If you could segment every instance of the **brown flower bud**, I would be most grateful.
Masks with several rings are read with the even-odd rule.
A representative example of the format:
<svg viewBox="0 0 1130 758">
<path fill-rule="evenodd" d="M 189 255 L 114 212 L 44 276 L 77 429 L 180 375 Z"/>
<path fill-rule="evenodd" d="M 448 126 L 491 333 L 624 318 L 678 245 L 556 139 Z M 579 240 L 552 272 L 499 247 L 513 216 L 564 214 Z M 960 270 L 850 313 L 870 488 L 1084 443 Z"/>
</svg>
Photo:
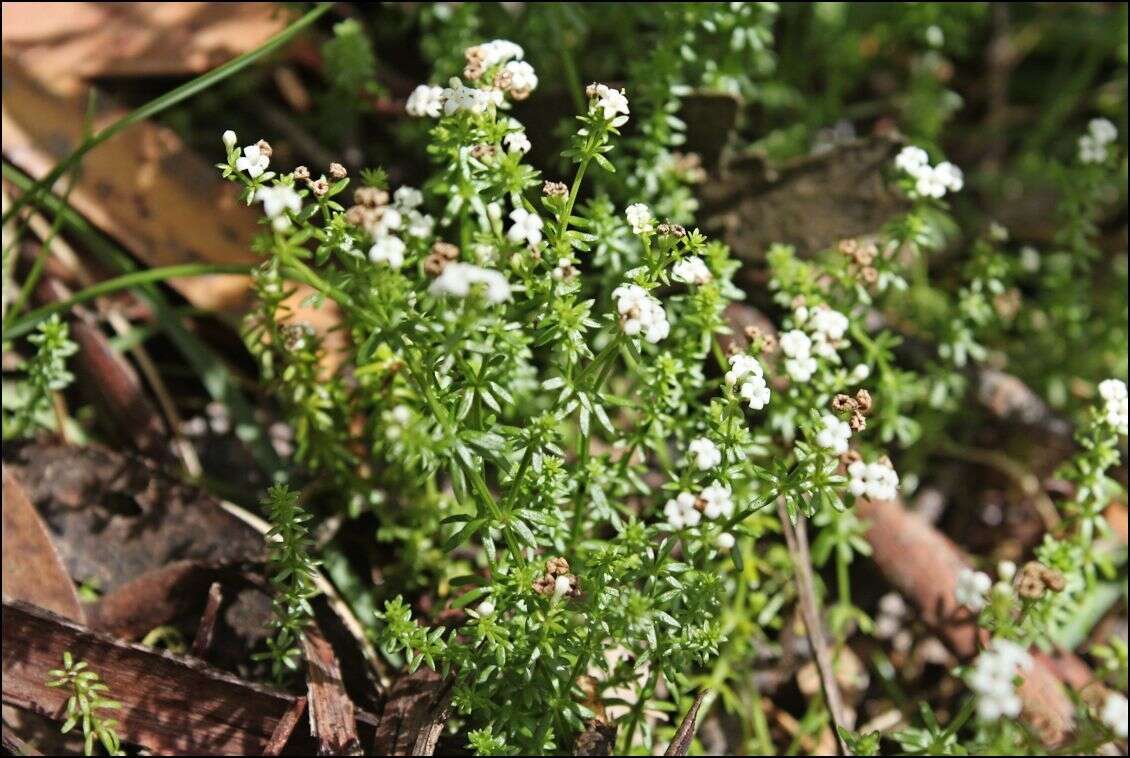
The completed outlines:
<svg viewBox="0 0 1130 758">
<path fill-rule="evenodd" d="M 431 248 L 431 253 L 439 256 L 447 260 L 456 260 L 459 256 L 460 250 L 458 246 L 444 241 L 436 241 Z"/>
<path fill-rule="evenodd" d="M 308 168 L 305 165 L 301 165 L 294 168 L 293 175 L 296 181 L 307 181 L 310 177 L 310 173 Z"/>
<path fill-rule="evenodd" d="M 860 432 L 866 429 L 866 419 L 859 411 L 854 411 L 849 419 L 849 425 L 853 432 Z"/>
<path fill-rule="evenodd" d="M 470 154 L 471 156 L 481 160 L 488 159 L 494 156 L 496 150 L 494 146 L 484 143 L 480 143 L 471 148 Z"/>
<path fill-rule="evenodd" d="M 860 274 L 865 283 L 872 284 L 876 282 L 879 276 L 877 269 L 871 266 L 866 266 L 861 270 Z"/>
<path fill-rule="evenodd" d="M 662 223 L 657 226 L 657 233 L 662 236 L 672 236 L 678 238 L 684 238 L 687 234 L 685 228 L 678 224 Z"/>
<path fill-rule="evenodd" d="M 336 162 L 332 162 L 329 167 L 328 171 L 331 178 L 336 181 L 343 179 L 348 175 L 345 167 L 341 164 Z"/>
<path fill-rule="evenodd" d="M 497 72 L 494 78 L 493 86 L 503 91 L 510 90 L 513 80 L 513 76 L 510 70 L 503 68 Z"/>
<path fill-rule="evenodd" d="M 859 411 L 863 414 L 869 414 L 873 406 L 873 400 L 868 390 L 861 388 L 855 394 L 854 401 Z"/>
<path fill-rule="evenodd" d="M 440 275 L 449 263 L 449 260 L 441 254 L 432 251 L 423 261 L 423 267 L 426 274 L 435 277 Z"/>
<path fill-rule="evenodd" d="M 1035 561 L 1030 561 L 1024 565 L 1019 572 L 1015 581 L 1018 594 L 1025 599 L 1034 600 L 1043 596 L 1046 586 L 1044 579 L 1045 566 Z"/>
<path fill-rule="evenodd" d="M 554 576 L 569 574 L 570 567 L 568 561 L 562 557 L 550 557 L 546 562 L 546 572 Z"/>
<path fill-rule="evenodd" d="M 529 97 L 531 93 L 531 90 L 523 88 L 521 89 L 511 89 L 510 94 L 512 99 L 517 102 L 523 101 Z"/>
<path fill-rule="evenodd" d="M 547 181 L 543 184 L 543 194 L 548 197 L 565 197 L 568 193 L 568 189 L 567 185 L 561 182 Z"/>
<path fill-rule="evenodd" d="M 832 409 L 838 413 L 853 412 L 857 410 L 858 402 L 849 396 L 841 393 L 834 396 L 831 402 Z"/>
<path fill-rule="evenodd" d="M 1063 574 L 1057 570 L 1045 566 L 1043 567 L 1042 578 L 1046 587 L 1054 592 L 1062 592 L 1066 585 L 1066 580 Z"/>
<path fill-rule="evenodd" d="M 325 196 L 329 190 L 329 184 L 325 177 L 322 177 L 308 183 L 314 195 L 320 198 Z"/>
<path fill-rule="evenodd" d="M 389 199 L 387 191 L 374 187 L 365 186 L 357 188 L 354 192 L 354 199 L 355 203 L 372 208 L 376 208 L 387 204 Z"/>
<path fill-rule="evenodd" d="M 544 574 L 533 581 L 533 589 L 540 594 L 549 596 L 554 593 L 555 585 L 555 577 L 549 574 Z"/>
<path fill-rule="evenodd" d="M 466 49 L 464 53 L 465 55 L 465 60 L 469 62 L 478 62 L 480 63 L 485 60 L 485 52 L 481 46 L 476 45 Z"/>
<path fill-rule="evenodd" d="M 467 63 L 463 71 L 464 78 L 470 81 L 476 81 L 481 78 L 485 70 L 481 62 L 476 61 L 472 61 Z"/>
<path fill-rule="evenodd" d="M 257 143 L 257 147 L 259 148 L 260 154 L 265 156 L 269 158 L 273 155 L 273 150 L 270 144 L 265 140 L 260 139 Z"/>
</svg>

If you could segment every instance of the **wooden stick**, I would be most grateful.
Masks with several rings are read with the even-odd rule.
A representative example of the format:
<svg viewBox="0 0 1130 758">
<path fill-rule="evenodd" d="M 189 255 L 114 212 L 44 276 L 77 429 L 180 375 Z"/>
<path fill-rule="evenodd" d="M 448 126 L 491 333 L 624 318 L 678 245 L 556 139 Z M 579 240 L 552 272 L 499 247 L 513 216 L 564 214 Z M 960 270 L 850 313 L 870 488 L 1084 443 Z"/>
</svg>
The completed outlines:
<svg viewBox="0 0 1130 758">
<path fill-rule="evenodd" d="M 852 753 L 839 733 L 840 728 L 849 728 L 843 701 L 835 676 L 831 654 L 824 636 L 821 613 L 814 586 L 804 515 L 799 516 L 794 528 L 783 498 L 778 498 L 778 510 L 787 544 L 794 567 L 801 610 L 805 622 L 806 632 L 820 677 L 821 685 L 841 754 L 847 756 Z"/>
</svg>

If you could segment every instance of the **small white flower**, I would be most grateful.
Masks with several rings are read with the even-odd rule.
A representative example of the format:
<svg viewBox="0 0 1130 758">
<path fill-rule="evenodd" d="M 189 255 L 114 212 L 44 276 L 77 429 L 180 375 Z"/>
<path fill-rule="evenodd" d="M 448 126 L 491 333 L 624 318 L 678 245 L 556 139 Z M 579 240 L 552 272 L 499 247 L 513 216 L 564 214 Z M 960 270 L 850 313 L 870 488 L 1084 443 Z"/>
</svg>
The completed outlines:
<svg viewBox="0 0 1130 758">
<path fill-rule="evenodd" d="M 810 355 L 812 344 L 811 338 L 802 331 L 794 329 L 782 334 L 779 341 L 780 347 L 785 355 L 792 358 L 804 358 Z"/>
<path fill-rule="evenodd" d="M 572 578 L 567 575 L 560 575 L 555 578 L 554 593 L 555 597 L 562 597 L 570 593 L 572 589 Z"/>
<path fill-rule="evenodd" d="M 1087 134 L 1079 137 L 1078 142 L 1078 157 L 1080 162 L 1087 164 L 1096 164 L 1105 162 L 1107 158 L 1108 154 L 1107 146 L 1099 141 L 1091 134 Z"/>
<path fill-rule="evenodd" d="M 369 259 L 374 263 L 382 263 L 394 269 L 402 268 L 404 261 L 405 243 L 398 238 L 390 235 L 379 236 L 369 250 Z"/>
<path fill-rule="evenodd" d="M 529 139 L 524 131 L 509 132 L 503 139 L 508 151 L 512 153 L 528 153 L 532 146 Z"/>
<path fill-rule="evenodd" d="M 483 64 L 487 68 L 512 59 L 523 59 L 524 51 L 521 46 L 509 40 L 495 39 L 478 46 L 483 55 Z"/>
<path fill-rule="evenodd" d="M 396 190 L 393 196 L 393 201 L 396 209 L 403 213 L 416 209 L 422 204 L 424 199 L 421 191 L 415 187 L 404 185 Z"/>
<path fill-rule="evenodd" d="M 895 160 L 896 167 L 915 178 L 921 169 L 928 166 L 929 162 L 929 157 L 925 150 L 916 146 L 906 146 L 900 151 Z"/>
<path fill-rule="evenodd" d="M 406 110 L 409 115 L 415 117 L 425 117 L 438 118 L 444 106 L 444 88 L 422 84 L 417 86 L 409 96 L 406 103 Z"/>
<path fill-rule="evenodd" d="M 856 365 L 852 370 L 850 377 L 853 382 L 860 383 L 866 380 L 870 375 L 870 367 L 866 364 L 861 364 Z"/>
<path fill-rule="evenodd" d="M 485 300 L 491 304 L 501 303 L 510 298 L 511 290 L 509 283 L 503 274 L 497 270 L 485 268 L 462 262 L 451 262 L 444 268 L 442 273 L 433 282 L 429 291 L 434 295 L 448 295 L 463 298 L 468 296 L 475 285 L 482 285 Z"/>
<path fill-rule="evenodd" d="M 731 533 L 723 532 L 717 536 L 715 543 L 717 548 L 722 551 L 728 551 L 733 548 L 736 543 L 735 537 Z"/>
<path fill-rule="evenodd" d="M 1018 675 L 1032 666 L 1032 658 L 1024 648 L 1013 642 L 998 638 L 992 641 L 989 647 L 978 658 L 967 680 L 970 687 L 977 695 L 977 710 L 979 718 L 985 721 L 995 721 L 1001 718 L 1016 718 L 1020 713 L 1022 704 L 1016 692 L 1015 680 Z"/>
<path fill-rule="evenodd" d="M 969 569 L 963 569 L 958 576 L 954 592 L 955 601 L 969 609 L 975 613 L 979 613 L 985 606 L 985 595 L 992 586 L 992 582 L 987 574 Z"/>
<path fill-rule="evenodd" d="M 1117 138 L 1118 134 L 1117 129 L 1111 121 L 1105 118 L 1097 118 L 1090 121 L 1088 127 L 1089 132 L 1099 144 L 1106 145 L 1113 143 Z"/>
<path fill-rule="evenodd" d="M 703 437 L 692 440 L 688 446 L 688 452 L 694 458 L 694 462 L 697 468 L 702 471 L 706 471 L 712 469 L 720 463 L 722 459 L 722 454 L 718 447 L 710 439 Z"/>
<path fill-rule="evenodd" d="M 848 318 L 842 313 L 830 308 L 816 308 L 812 314 L 812 318 L 809 325 L 813 331 L 824 336 L 829 340 L 837 341 L 843 338 L 849 326 Z"/>
<path fill-rule="evenodd" d="M 238 137 L 234 131 L 229 129 L 223 132 L 222 137 L 223 143 L 228 150 L 234 148 L 238 141 Z"/>
<path fill-rule="evenodd" d="M 536 89 L 538 85 L 538 78 L 533 67 L 528 62 L 522 61 L 512 61 L 506 64 L 505 69 L 511 75 L 511 89 L 522 91 L 532 91 Z"/>
<path fill-rule="evenodd" d="M 702 513 L 705 517 L 712 520 L 721 517 L 729 518 L 733 516 L 734 506 L 731 488 L 720 484 L 716 479 L 712 484 L 704 489 L 700 496 L 705 503 Z"/>
<path fill-rule="evenodd" d="M 730 369 L 725 376 L 726 384 L 733 385 L 739 380 L 748 375 L 763 376 L 763 368 L 757 359 L 753 356 L 743 353 L 738 353 L 730 357 Z"/>
<path fill-rule="evenodd" d="M 942 183 L 949 192 L 959 192 L 963 187 L 964 175 L 961 169 L 955 165 L 947 161 L 943 161 L 933 168 L 936 176 Z"/>
<path fill-rule="evenodd" d="M 694 495 L 688 492 L 682 492 L 675 498 L 669 499 L 664 508 L 664 513 L 667 523 L 675 529 L 679 529 L 696 526 L 701 521 L 701 513 L 695 508 L 696 500 Z"/>
<path fill-rule="evenodd" d="M 477 612 L 480 617 L 485 617 L 493 615 L 495 608 L 494 604 L 489 600 L 483 600 L 477 607 Z"/>
<path fill-rule="evenodd" d="M 431 215 L 421 213 L 415 210 L 411 210 L 407 212 L 407 220 L 406 233 L 410 236 L 418 238 L 426 238 L 430 236 L 434 230 L 435 220 Z"/>
<path fill-rule="evenodd" d="M 891 466 L 885 462 L 879 461 L 868 464 L 861 461 L 855 461 L 848 466 L 849 481 L 848 488 L 849 492 L 857 497 L 865 497 L 870 500 L 892 500 L 897 497 L 899 480 L 897 474 Z"/>
<path fill-rule="evenodd" d="M 1021 268 L 1025 271 L 1031 273 L 1038 271 L 1041 265 L 1041 257 L 1039 252 L 1034 246 L 1026 245 L 1020 249 L 1020 260 Z"/>
<path fill-rule="evenodd" d="M 762 376 L 749 376 L 741 385 L 739 389 L 739 395 L 748 402 L 749 407 L 753 410 L 760 410 L 770 403 L 771 391 Z"/>
<path fill-rule="evenodd" d="M 483 113 L 492 105 L 499 105 L 503 93 L 496 90 L 490 91 L 467 87 L 456 77 L 452 77 L 449 81 L 449 87 L 442 89 L 442 98 L 444 113 L 450 115 L 460 111 L 465 111 L 476 114 Z"/>
<path fill-rule="evenodd" d="M 1128 739 L 1128 704 L 1127 697 L 1117 692 L 1110 692 L 1105 701 L 1101 713 L 1101 719 L 1115 734 L 1120 739 Z"/>
<path fill-rule="evenodd" d="M 1103 413 L 1106 420 L 1120 435 L 1127 435 L 1130 422 L 1128 415 L 1130 408 L 1128 401 L 1127 385 L 1119 379 L 1108 379 L 1101 382 L 1098 387 L 1099 396 L 1104 400 Z"/>
<path fill-rule="evenodd" d="M 256 193 L 256 200 L 263 203 L 264 214 L 271 219 L 285 218 L 285 212 L 299 213 L 301 209 L 301 198 L 292 186 L 279 184 L 273 187 L 260 187 Z"/>
<path fill-rule="evenodd" d="M 937 25 L 931 25 L 926 29 L 925 36 L 927 42 L 931 47 L 938 48 L 942 47 L 944 45 L 945 39 L 944 31 Z"/>
<path fill-rule="evenodd" d="M 639 286 L 634 284 L 622 284 L 611 293 L 616 302 L 622 331 L 629 336 L 643 335 L 648 342 L 657 343 L 668 336 L 670 328 L 665 311 L 659 301 Z"/>
<path fill-rule="evenodd" d="M 381 236 L 400 229 L 403 223 L 403 218 L 400 212 L 395 208 L 391 206 L 387 206 L 382 209 L 380 217 L 372 232 L 376 236 Z"/>
<path fill-rule="evenodd" d="M 615 90 L 603 84 L 597 84 L 593 89 L 597 101 L 596 105 L 601 109 L 603 116 L 612 126 L 617 127 L 621 126 L 628 121 L 629 107 L 625 93 L 621 90 Z"/>
<path fill-rule="evenodd" d="M 638 235 L 653 232 L 651 211 L 644 203 L 634 203 L 627 207 L 625 213 L 627 220 L 631 226 L 633 233 Z"/>
<path fill-rule="evenodd" d="M 1005 560 L 998 563 L 997 570 L 998 578 L 1002 581 L 1007 582 L 1011 582 L 1015 575 L 1017 568 L 1015 563 L 1011 561 Z"/>
<path fill-rule="evenodd" d="M 916 177 L 915 192 L 920 196 L 925 197 L 940 198 L 944 196 L 947 188 L 946 177 L 938 172 L 936 168 L 927 167 L 920 168 Z"/>
<path fill-rule="evenodd" d="M 530 212 L 524 208 L 516 208 L 508 216 L 514 223 L 506 234 L 509 240 L 516 243 L 524 241 L 531 245 L 536 245 L 542 241 L 543 220 L 536 214 Z"/>
<path fill-rule="evenodd" d="M 261 176 L 268 167 L 270 162 L 269 156 L 263 153 L 260 148 L 258 143 L 243 148 L 243 156 L 236 159 L 236 169 L 247 173 L 249 177 L 253 179 Z"/>
<path fill-rule="evenodd" d="M 786 359 L 784 366 L 791 379 L 796 382 L 803 383 L 809 381 L 819 366 L 814 357 L 806 355 L 802 357 Z"/>
<path fill-rule="evenodd" d="M 821 425 L 815 439 L 817 445 L 834 455 L 841 455 L 847 452 L 850 438 L 852 433 L 849 424 L 841 420 L 832 414 L 825 414 L 821 419 Z"/>
<path fill-rule="evenodd" d="M 684 284 L 693 284 L 700 285 L 709 282 L 712 278 L 712 273 L 701 258 L 697 256 L 691 256 L 675 263 L 671 270 L 673 279 Z"/>
</svg>

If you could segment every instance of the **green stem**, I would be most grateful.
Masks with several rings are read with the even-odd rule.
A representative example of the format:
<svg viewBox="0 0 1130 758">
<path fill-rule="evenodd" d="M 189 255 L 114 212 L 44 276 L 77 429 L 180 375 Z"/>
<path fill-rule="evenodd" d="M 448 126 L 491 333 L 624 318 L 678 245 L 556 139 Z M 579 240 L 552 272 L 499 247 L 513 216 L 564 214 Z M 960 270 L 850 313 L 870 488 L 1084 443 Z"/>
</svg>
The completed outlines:
<svg viewBox="0 0 1130 758">
<path fill-rule="evenodd" d="M 12 339 L 28 333 L 41 321 L 55 313 L 66 311 L 76 305 L 110 293 L 144 284 L 173 278 L 188 277 L 216 274 L 249 274 L 253 267 L 247 264 L 193 263 L 147 269 L 127 274 L 100 282 L 84 289 L 69 298 L 55 302 L 29 312 L 11 323 L 5 330 L 5 339 Z"/>
</svg>

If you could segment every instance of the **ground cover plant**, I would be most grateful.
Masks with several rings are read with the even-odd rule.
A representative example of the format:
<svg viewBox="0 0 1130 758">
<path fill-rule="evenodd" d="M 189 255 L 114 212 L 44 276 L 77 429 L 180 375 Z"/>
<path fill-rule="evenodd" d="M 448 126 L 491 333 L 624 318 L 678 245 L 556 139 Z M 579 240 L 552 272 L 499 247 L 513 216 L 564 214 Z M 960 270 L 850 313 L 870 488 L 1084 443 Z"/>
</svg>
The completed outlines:
<svg viewBox="0 0 1130 758">
<path fill-rule="evenodd" d="M 1125 6 L 435 3 L 272 10 L 273 35 L 174 89 L 99 83 L 137 106 L 107 126 L 92 95 L 73 152 L 45 164 L 26 160 L 38 141 L 5 124 L 4 351 L 5 543 L 23 551 L 5 574 L 5 612 L 49 639 L 32 655 L 27 634 L 4 631 L 6 689 L 5 749 L 302 751 L 432 754 L 1104 753 L 1126 748 L 1126 549 L 1127 339 Z M 94 181 L 95 157 L 140 127 L 155 130 L 139 146 L 179 138 L 201 178 L 139 168 L 133 207 L 112 211 L 114 173 Z M 157 703 L 171 678 L 196 677 L 200 721 L 176 721 Z M 161 182 L 209 193 L 209 211 L 186 222 Z M 166 218 L 157 247 L 137 243 L 132 216 Z M 84 744 L 65 744 L 27 712 L 83 728 Z M 38 59 L 13 36 L 12 67 Z M 239 712 L 238 727 L 215 728 L 213 715 Z M 193 248 L 216 225 L 215 250 Z M 221 275 L 241 276 L 228 300 Z M 308 709 L 309 736 L 294 727 Z"/>
</svg>

